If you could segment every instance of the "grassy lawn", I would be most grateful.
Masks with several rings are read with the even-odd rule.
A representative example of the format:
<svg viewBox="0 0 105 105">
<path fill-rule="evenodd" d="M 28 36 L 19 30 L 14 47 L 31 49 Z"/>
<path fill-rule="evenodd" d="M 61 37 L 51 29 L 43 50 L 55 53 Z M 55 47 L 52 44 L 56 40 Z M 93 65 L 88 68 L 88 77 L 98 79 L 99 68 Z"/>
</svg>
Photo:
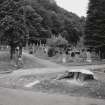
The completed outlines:
<svg viewBox="0 0 105 105">
<path fill-rule="evenodd" d="M 56 73 L 53 73 L 53 74 L 36 75 L 23 76 L 22 78 L 25 78 L 22 80 L 27 80 L 25 81 L 30 80 L 34 81 L 36 80 L 40 80 L 40 83 L 39 83 L 35 85 L 30 89 L 33 91 L 39 91 L 47 93 L 55 93 L 69 95 L 76 96 L 81 97 L 79 96 L 88 97 L 97 98 L 101 99 L 105 99 L 105 77 L 104 79 L 105 74 L 101 73 L 98 74 L 97 72 L 97 76 L 99 77 L 98 80 L 94 80 L 90 81 L 80 82 L 76 81 L 78 83 L 75 83 L 75 81 L 67 80 L 68 79 L 59 80 L 55 80 L 56 76 L 60 74 Z"/>
<path fill-rule="evenodd" d="M 12 71 L 17 69 L 18 68 L 13 65 L 15 65 L 15 61 L 13 61 L 11 62 L 9 58 L 9 52 L 7 51 L 1 51 L 0 54 L 0 73 L 10 71 Z M 23 56 L 23 62 L 24 66 L 23 64 L 23 69 L 36 68 L 40 68 L 44 67 L 44 66 L 36 61 L 34 61 L 36 60 L 26 56 Z"/>
<path fill-rule="evenodd" d="M 33 59 L 29 57 L 24 55 L 23 57 L 23 61 L 24 65 L 23 69 L 27 69 L 36 68 L 43 68 L 45 66 L 43 65 L 38 62 L 33 58 Z"/>
<path fill-rule="evenodd" d="M 85 61 L 86 60 L 82 61 L 83 60 L 80 61 L 73 58 L 70 58 L 70 55 L 68 55 L 66 56 L 67 60 L 67 62 L 66 63 L 62 63 L 62 55 L 60 54 L 56 54 L 56 55 L 52 57 L 48 57 L 48 55 L 43 53 L 41 53 L 41 50 L 40 52 L 36 52 L 36 54 L 34 54 L 35 56 L 40 58 L 41 59 L 49 60 L 50 61 L 60 64 L 67 66 L 78 66 L 91 65 L 104 64 L 105 64 L 105 60 L 94 60 L 90 63 Z"/>
<path fill-rule="evenodd" d="M 12 78 L 14 77 L 1 78 L 0 81 L 0 86 L 4 86 L 12 88 L 19 88 L 28 90 L 33 91 L 39 91 L 47 93 L 53 93 L 69 95 L 76 96 L 81 97 L 79 96 L 88 97 L 97 98 L 101 99 L 105 99 L 105 73 L 99 71 L 104 71 L 102 70 L 99 70 L 95 71 L 94 72 L 98 79 L 97 80 L 87 81 L 82 83 L 77 81 L 78 83 L 79 84 L 75 84 L 74 80 L 72 83 L 70 80 L 62 79 L 64 80 L 55 80 L 55 79 L 60 73 L 43 74 L 31 75 L 24 76 L 24 74 L 22 77 L 18 77 Z M 0 71 L 7 70 L 12 68 L 12 70 L 16 69 L 11 65 L 10 66 L 9 54 L 6 52 L 1 52 L 0 55 Z M 31 68 L 43 68 L 44 66 L 39 63 L 33 58 L 33 59 L 28 56 L 23 56 L 24 67 L 23 67 L 24 69 Z M 35 81 L 38 80 L 41 82 L 35 85 L 30 88 L 23 87 L 25 86 L 25 85 Z M 57 56 L 55 57 L 53 57 L 52 60 L 56 60 Z M 58 57 L 59 59 L 59 54 Z"/>
<path fill-rule="evenodd" d="M 12 65 L 11 65 L 8 52 L 6 51 L 1 51 L 0 54 L 0 73 L 14 70 L 15 69 L 17 69 Z"/>
<path fill-rule="evenodd" d="M 19 88 L 28 90 L 33 91 L 38 91 L 46 93 L 55 94 L 61 94 L 79 97 L 88 97 L 92 98 L 105 99 L 105 79 L 102 77 L 105 76 L 105 74 L 101 73 L 102 74 L 96 74 L 101 77 L 100 78 L 99 80 L 95 80 L 83 82 L 79 82 L 75 83 L 75 81 L 65 79 L 61 80 L 55 80 L 56 76 L 60 74 L 57 73 L 53 73 L 49 74 L 45 74 L 31 75 L 24 76 L 17 78 L 13 79 L 11 84 L 10 82 L 7 87 L 9 86 L 11 88 Z M 25 86 L 25 85 L 35 81 L 39 80 L 41 82 L 35 85 L 30 88 L 23 87 Z M 2 84 L 1 81 L 0 84 Z"/>
<path fill-rule="evenodd" d="M 66 82 L 66 80 L 64 81 L 57 81 L 47 80 L 43 80 L 45 81 L 41 81 L 41 83 L 34 86 L 33 89 L 34 90 L 36 90 L 49 93 L 56 93 L 70 95 L 77 96 L 90 97 L 97 98 L 101 98 L 105 99 L 105 87 L 104 89 L 105 85 L 105 82 L 97 81 L 92 81 L 88 82 L 83 85 L 76 85 L 72 83 Z"/>
</svg>

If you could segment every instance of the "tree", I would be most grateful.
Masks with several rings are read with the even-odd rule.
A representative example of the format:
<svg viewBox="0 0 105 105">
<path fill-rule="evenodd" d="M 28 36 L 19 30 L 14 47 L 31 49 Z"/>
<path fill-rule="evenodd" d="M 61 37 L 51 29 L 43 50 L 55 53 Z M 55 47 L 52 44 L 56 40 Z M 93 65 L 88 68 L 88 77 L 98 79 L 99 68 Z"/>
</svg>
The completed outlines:
<svg viewBox="0 0 105 105">
<path fill-rule="evenodd" d="M 57 37 L 58 34 L 64 32 L 62 31 L 67 31 L 68 34 L 65 34 L 68 36 L 62 36 L 67 39 L 69 43 L 76 45 L 79 40 L 79 39 L 82 34 L 82 30 L 83 28 L 81 24 L 81 18 L 79 17 L 75 14 L 67 11 L 62 8 L 59 7 L 59 5 L 58 7 L 56 3 L 51 3 L 50 1 L 52 0 L 31 0 L 32 3 L 33 1 L 32 6 L 37 12 L 37 13 L 41 15 L 42 18 L 43 16 L 43 19 L 40 25 L 42 25 L 42 27 L 46 29 L 50 34 L 54 35 L 56 35 Z M 50 36 L 52 35 L 48 35 Z M 69 24 L 66 24 L 67 23 Z"/>
<path fill-rule="evenodd" d="M 0 27 L 3 32 L 3 37 L 2 35 L 1 40 L 5 40 L 10 46 L 11 47 L 10 56 L 11 54 L 10 58 L 12 59 L 13 58 L 13 54 L 16 47 L 19 46 L 21 52 L 22 54 L 22 45 L 24 38 L 26 30 L 24 24 L 24 20 L 23 16 L 19 10 L 19 9 L 21 6 L 21 4 L 16 2 L 17 1 L 11 0 L 7 0 L 3 2 L 0 6 Z"/>
<path fill-rule="evenodd" d="M 66 40 L 68 40 L 68 42 L 75 46 L 79 40 L 79 39 L 81 35 L 82 34 L 78 31 L 77 27 L 73 26 L 75 25 L 70 22 L 71 21 L 65 20 L 65 29 L 63 35 L 64 33 L 63 37 L 65 35 Z"/>
<path fill-rule="evenodd" d="M 20 50 L 20 54 L 22 55 L 22 49 L 24 41 L 25 41 L 27 40 L 25 39 L 30 37 L 30 32 L 32 33 L 33 31 L 36 35 L 37 32 L 36 27 L 38 26 L 35 24 L 39 24 L 42 20 L 41 16 L 38 14 L 36 12 L 28 2 L 25 2 L 21 0 L 7 0 L 1 4 L 0 7 L 0 27 L 4 34 L 3 34 L 1 38 L 7 42 L 11 47 L 11 55 L 10 53 L 11 57 L 10 56 L 11 60 L 13 57 L 13 53 L 16 47 L 19 46 Z M 35 32 L 36 29 L 36 33 Z"/>
<path fill-rule="evenodd" d="M 0 27 L 1 31 L 0 33 L 3 33 L 0 37 L 3 40 L 7 41 L 8 43 L 11 47 L 11 52 L 13 52 L 12 49 L 19 45 L 20 46 L 21 44 L 21 47 L 23 43 L 26 43 L 26 39 L 29 41 L 30 38 L 34 40 L 37 37 L 41 38 L 40 37 L 47 38 L 52 36 L 55 35 L 57 36 L 60 33 L 66 32 L 66 34 L 61 34 L 64 38 L 68 40 L 69 43 L 74 44 L 74 43 L 76 44 L 81 34 L 81 19 L 75 14 L 67 11 L 61 8 L 56 4 L 55 0 L 1 0 L 0 3 Z M 10 54 L 12 55 L 12 53 Z M 12 58 L 12 56 L 10 57 Z"/>
<path fill-rule="evenodd" d="M 88 14 L 87 17 L 86 21 L 85 34 L 86 34 L 85 39 L 85 45 L 87 46 L 95 49 L 99 52 L 101 52 L 100 55 L 102 58 L 105 57 L 105 28 L 104 30 L 105 26 L 105 0 L 90 0 L 89 7 L 87 14 Z"/>
</svg>

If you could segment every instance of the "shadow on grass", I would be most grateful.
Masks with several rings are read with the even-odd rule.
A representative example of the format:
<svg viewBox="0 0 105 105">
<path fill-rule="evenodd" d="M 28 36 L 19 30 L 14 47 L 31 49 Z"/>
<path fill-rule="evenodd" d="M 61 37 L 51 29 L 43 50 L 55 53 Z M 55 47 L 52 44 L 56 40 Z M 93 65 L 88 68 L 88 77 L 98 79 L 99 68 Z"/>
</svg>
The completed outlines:
<svg viewBox="0 0 105 105">
<path fill-rule="evenodd" d="M 8 51 L 1 51 L 0 54 L 0 73 L 8 72 L 8 74 L 10 70 L 11 71 L 15 69 L 16 69 L 12 64 L 11 66 L 11 61 L 10 60 Z"/>
</svg>

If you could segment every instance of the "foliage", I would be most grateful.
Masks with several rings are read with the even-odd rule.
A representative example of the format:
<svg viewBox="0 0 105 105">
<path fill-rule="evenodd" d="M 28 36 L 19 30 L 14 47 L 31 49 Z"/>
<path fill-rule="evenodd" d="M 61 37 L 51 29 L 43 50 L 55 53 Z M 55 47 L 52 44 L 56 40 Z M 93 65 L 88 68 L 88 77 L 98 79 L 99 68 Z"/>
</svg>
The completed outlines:
<svg viewBox="0 0 105 105">
<path fill-rule="evenodd" d="M 10 44 L 17 44 L 21 39 L 22 41 L 25 34 L 25 30 L 23 18 L 18 11 L 19 6 L 20 8 L 19 4 L 15 4 L 17 3 L 11 0 L 11 1 L 6 0 L 8 1 L 3 2 L 1 6 L 0 4 L 0 26 L 1 30 L 5 33 L 4 34 L 2 38 Z"/>
<path fill-rule="evenodd" d="M 101 51 L 101 56 L 104 57 L 105 57 L 105 53 L 104 55 L 105 51 L 105 28 L 104 30 L 105 24 L 105 0 L 90 0 L 89 6 L 88 15 L 86 21 L 86 25 L 85 34 L 86 32 L 85 41 L 85 45 L 89 46 L 90 47 L 95 48 L 98 52 Z"/>
<path fill-rule="evenodd" d="M 34 32 L 35 26 L 36 24 L 41 22 L 42 18 L 38 15 L 32 7 L 26 3 L 20 0 L 17 1 L 19 2 L 17 2 L 14 0 L 6 0 L 6 1 L 2 3 L 0 7 L 1 7 L 0 10 L 1 11 L 0 14 L 0 26 L 1 30 L 3 30 L 4 31 L 3 40 L 6 39 L 8 40 L 6 40 L 9 44 L 16 45 L 23 42 L 26 37 L 28 36 L 25 36 L 31 32 Z"/>
<path fill-rule="evenodd" d="M 55 48 L 51 47 L 53 48 L 49 48 L 48 53 L 48 57 L 53 57 L 55 54 L 56 53 Z"/>
<path fill-rule="evenodd" d="M 67 11 L 61 8 L 56 4 L 55 0 L 6 0 L 4 1 L 2 0 L 0 6 L 0 24 L 1 32 L 3 29 L 4 33 L 3 38 L 6 39 L 7 39 L 8 36 L 8 40 L 6 40 L 10 43 L 12 40 L 12 43 L 22 42 L 22 40 L 23 40 L 28 37 L 28 38 L 39 37 L 49 38 L 53 35 L 57 36 L 59 33 L 70 43 L 75 45 L 79 40 L 81 36 L 82 34 L 83 36 L 83 26 L 81 22 L 81 18 L 80 18 L 75 14 Z M 8 33 L 10 34 L 7 34 Z"/>
<path fill-rule="evenodd" d="M 53 37 L 47 40 L 47 44 L 50 46 L 55 47 L 60 46 L 64 46 L 68 44 L 68 41 L 60 35 L 57 37 L 53 36 Z"/>
<path fill-rule="evenodd" d="M 64 36 L 69 42 L 70 43 L 75 45 L 79 40 L 81 36 L 82 34 L 83 36 L 83 24 L 81 22 L 81 18 L 79 18 L 76 14 L 69 12 L 68 12 L 65 10 L 59 7 L 54 0 L 31 0 L 31 4 L 32 6 L 36 11 L 43 19 L 41 23 L 41 25 L 46 31 L 46 32 L 50 33 L 48 34 L 50 35 L 45 37 L 51 37 L 51 35 L 55 35 L 56 37 L 60 32 L 61 36 L 63 34 L 63 38 Z M 66 37 L 63 33 L 65 31 L 67 31 L 68 34 L 65 35 L 67 35 Z"/>
</svg>

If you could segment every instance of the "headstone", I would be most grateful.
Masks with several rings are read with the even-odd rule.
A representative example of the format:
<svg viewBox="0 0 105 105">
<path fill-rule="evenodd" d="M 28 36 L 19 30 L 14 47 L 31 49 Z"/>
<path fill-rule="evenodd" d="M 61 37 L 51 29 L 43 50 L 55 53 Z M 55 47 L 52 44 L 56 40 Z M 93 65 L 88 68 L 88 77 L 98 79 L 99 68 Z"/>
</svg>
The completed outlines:
<svg viewBox="0 0 105 105">
<path fill-rule="evenodd" d="M 88 50 L 86 53 L 87 56 L 86 61 L 90 63 L 92 62 L 91 55 L 91 54 Z"/>
<path fill-rule="evenodd" d="M 66 63 L 66 54 L 64 54 L 66 53 L 62 54 L 62 63 Z"/>
</svg>

